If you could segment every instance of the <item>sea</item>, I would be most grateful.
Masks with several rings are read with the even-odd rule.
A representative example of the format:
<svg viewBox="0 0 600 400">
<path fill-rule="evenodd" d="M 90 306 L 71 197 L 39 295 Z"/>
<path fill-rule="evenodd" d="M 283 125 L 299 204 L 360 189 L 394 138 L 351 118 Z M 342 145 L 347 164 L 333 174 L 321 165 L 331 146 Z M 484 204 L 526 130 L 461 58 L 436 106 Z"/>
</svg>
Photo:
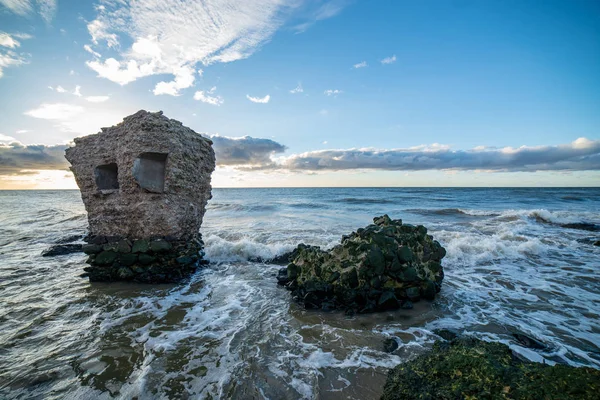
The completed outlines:
<svg viewBox="0 0 600 400">
<path fill-rule="evenodd" d="M 593 243 L 600 239 L 600 188 L 287 188 L 283 189 L 214 189 L 201 230 L 211 264 L 180 284 L 91 283 L 82 276 L 86 255 L 79 253 L 43 258 L 41 252 L 58 243 L 80 243 L 87 230 L 87 217 L 78 191 L 0 191 L 0 399 L 379 399 L 389 369 L 426 352 L 438 338 L 436 329 L 449 329 L 485 340 L 506 343 L 518 357 L 540 362 L 600 368 L 600 248 Z M 437 299 L 418 302 L 413 309 L 349 316 L 341 312 L 304 311 L 276 281 L 277 266 L 264 262 L 303 243 L 331 249 L 343 235 L 372 223 L 373 218 L 385 214 L 412 224 L 423 224 L 448 252 L 442 263 L 446 274 Z M 392 353 L 385 352 L 383 344 L 391 338 L 400 346 Z M 536 340 L 533 348 L 513 335 L 518 334 Z"/>
</svg>

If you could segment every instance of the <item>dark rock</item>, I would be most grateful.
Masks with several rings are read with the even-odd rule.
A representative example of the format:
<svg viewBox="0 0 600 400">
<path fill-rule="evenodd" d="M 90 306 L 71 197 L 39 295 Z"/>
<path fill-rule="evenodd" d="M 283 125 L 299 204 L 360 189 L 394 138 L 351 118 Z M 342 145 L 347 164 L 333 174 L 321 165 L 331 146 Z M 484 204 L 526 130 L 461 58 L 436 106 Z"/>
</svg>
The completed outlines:
<svg viewBox="0 0 600 400">
<path fill-rule="evenodd" d="M 301 244 L 293 252 L 294 257 L 286 269 L 287 274 L 280 270 L 277 278 L 279 283 L 289 289 L 296 300 L 311 308 L 318 308 L 323 301 L 332 302 L 339 308 L 346 310 L 350 309 L 361 312 L 367 312 L 400 308 L 403 304 L 407 307 L 412 306 L 412 301 L 418 301 L 421 297 L 432 300 L 440 289 L 444 274 L 440 261 L 446 251 L 428 234 L 426 228 L 422 226 L 402 225 L 402 220 L 392 220 L 385 215 L 374 219 L 373 224 L 344 236 L 341 243 L 328 251 L 324 251 L 317 247 Z"/>
<path fill-rule="evenodd" d="M 390 371 L 381 400 L 454 399 L 567 399 L 587 400 L 597 399 L 600 388 L 600 370 L 585 367 L 577 368 L 564 365 L 551 366 L 544 364 L 525 361 L 515 357 L 507 346 L 499 343 L 491 343 L 475 339 L 460 338 L 447 342 L 437 341 L 430 352 L 413 360 L 400 364 Z"/>
<path fill-rule="evenodd" d="M 62 238 L 61 238 L 54 243 L 59 244 L 66 244 L 75 242 L 83 239 L 84 236 L 82 235 L 70 235 Z"/>
<path fill-rule="evenodd" d="M 378 301 L 378 308 L 382 310 L 391 310 L 399 308 L 399 303 L 397 299 L 393 293 L 388 291 L 382 293 Z"/>
<path fill-rule="evenodd" d="M 138 240 L 134 241 L 131 251 L 133 253 L 145 253 L 149 251 L 149 242 L 146 240 L 140 239 L 142 240 Z"/>
<path fill-rule="evenodd" d="M 123 239 L 119 241 L 116 246 L 116 251 L 120 253 L 127 253 L 131 252 L 131 246 L 128 240 Z"/>
<path fill-rule="evenodd" d="M 113 252 L 115 251 L 103 251 L 97 255 L 94 261 L 95 264 L 104 265 L 112 264 L 117 258 L 117 253 Z"/>
<path fill-rule="evenodd" d="M 398 349 L 399 345 L 397 341 L 392 338 L 388 338 L 384 340 L 383 344 L 383 348 L 384 352 L 388 353 L 392 353 L 396 350 Z"/>
<path fill-rule="evenodd" d="M 522 345 L 528 348 L 544 350 L 548 348 L 549 347 L 540 341 L 532 337 L 519 332 L 515 332 L 511 335 Z"/>
<path fill-rule="evenodd" d="M 402 302 L 401 307 L 402 309 L 409 310 L 414 308 L 414 307 L 413 303 L 409 300 L 406 300 Z"/>
<path fill-rule="evenodd" d="M 44 257 L 51 257 L 55 256 L 64 255 L 80 252 L 82 251 L 82 244 L 65 244 L 59 245 L 52 246 L 44 251 L 40 254 Z"/>
<path fill-rule="evenodd" d="M 124 254 L 120 254 L 119 259 L 120 263 L 126 266 L 130 266 L 136 263 L 138 259 L 138 255 L 133 253 L 128 253 Z"/>
<path fill-rule="evenodd" d="M 582 222 L 584 223 L 573 223 L 561 224 L 560 226 L 564 228 L 574 229 L 581 230 L 590 231 L 597 232 L 595 231 L 600 231 L 600 225 L 592 224 L 593 223 L 588 223 Z"/>
<path fill-rule="evenodd" d="M 175 260 L 180 264 L 190 264 L 194 261 L 191 257 L 187 256 L 182 256 L 184 257 L 179 257 Z"/>
<path fill-rule="evenodd" d="M 451 341 L 458 338 L 458 332 L 454 330 L 448 329 L 437 329 L 432 332 L 434 333 L 443 339 L 447 341 Z"/>
<path fill-rule="evenodd" d="M 414 302 L 420 300 L 420 292 L 419 288 L 413 287 L 406 289 L 406 296 L 409 300 Z"/>
<path fill-rule="evenodd" d="M 161 239 L 157 240 L 151 241 L 149 246 L 151 251 L 156 252 L 154 253 L 166 252 L 172 249 L 172 245 L 171 243 Z"/>
<path fill-rule="evenodd" d="M 596 241 L 592 244 L 595 246 L 600 246 L 600 240 Z"/>
<path fill-rule="evenodd" d="M 153 263 L 155 260 L 156 262 L 156 257 L 153 256 L 149 254 L 144 253 L 140 253 L 138 257 L 140 263 L 144 265 L 147 265 Z"/>
<path fill-rule="evenodd" d="M 120 267 L 118 271 L 119 278 L 123 280 L 127 280 L 133 278 L 134 274 L 132 270 L 126 267 Z"/>
<path fill-rule="evenodd" d="M 287 268 L 283 268 L 279 270 L 277 276 L 278 284 L 284 286 L 282 285 L 286 285 L 290 280 L 288 277 L 288 272 Z"/>
<path fill-rule="evenodd" d="M 100 253 L 102 251 L 102 247 L 101 245 L 93 244 L 86 244 L 82 246 L 82 250 L 84 253 L 89 255 L 94 254 Z"/>
</svg>

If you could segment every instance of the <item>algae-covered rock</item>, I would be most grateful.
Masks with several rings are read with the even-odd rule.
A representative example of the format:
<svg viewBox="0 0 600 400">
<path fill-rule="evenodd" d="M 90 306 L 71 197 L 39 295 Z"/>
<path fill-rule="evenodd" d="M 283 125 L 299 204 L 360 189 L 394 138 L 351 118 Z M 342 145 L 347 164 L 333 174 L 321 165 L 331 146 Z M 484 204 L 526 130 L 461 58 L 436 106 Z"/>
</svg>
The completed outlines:
<svg viewBox="0 0 600 400">
<path fill-rule="evenodd" d="M 431 352 L 408 362 L 399 365 L 390 371 L 381 400 L 453 399 L 597 399 L 600 388 L 600 371 L 592 368 L 577 368 L 564 365 L 550 366 L 546 364 L 525 361 L 515 356 L 507 346 L 499 343 L 492 343 L 470 338 L 458 338 L 448 342 L 436 342 Z"/>
<path fill-rule="evenodd" d="M 339 308 L 351 311 L 362 312 L 396 309 L 422 298 L 432 300 L 440 290 L 444 274 L 440 261 L 446 254 L 445 249 L 427 233 L 427 229 L 423 226 L 403 225 L 401 220 L 392 220 L 387 214 L 373 219 L 375 223 L 343 237 L 341 243 L 329 251 L 324 251 L 317 247 L 301 244 L 292 252 L 294 256 L 287 268 L 281 270 L 277 278 L 279 283 L 292 290 L 294 297 L 308 308 L 324 309 Z"/>
</svg>

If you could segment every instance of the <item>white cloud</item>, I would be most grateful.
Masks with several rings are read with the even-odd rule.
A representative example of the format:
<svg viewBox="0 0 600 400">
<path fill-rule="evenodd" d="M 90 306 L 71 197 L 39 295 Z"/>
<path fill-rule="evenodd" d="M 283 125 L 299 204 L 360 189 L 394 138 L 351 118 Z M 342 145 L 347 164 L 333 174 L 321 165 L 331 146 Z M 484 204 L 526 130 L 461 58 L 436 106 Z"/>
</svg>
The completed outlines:
<svg viewBox="0 0 600 400">
<path fill-rule="evenodd" d="M 10 34 L 0 31 L 0 79 L 3 75 L 3 68 L 22 65 L 27 63 L 25 56 L 17 53 L 12 50 L 20 46 L 20 42 L 14 38 L 23 39 L 28 39 L 32 37 L 31 35 L 19 33 L 14 34 Z"/>
<path fill-rule="evenodd" d="M 359 63 L 353 65 L 353 68 L 357 69 L 367 67 L 368 65 L 366 61 L 363 61 Z"/>
<path fill-rule="evenodd" d="M 18 15 L 25 16 L 29 14 L 29 13 L 33 11 L 32 5 L 30 0 L 0 0 L 0 4 L 4 5 L 7 9 Z"/>
<path fill-rule="evenodd" d="M 74 76 L 76 74 L 74 70 L 70 70 L 69 74 L 70 76 Z"/>
<path fill-rule="evenodd" d="M 21 134 L 29 132 L 29 130 L 23 129 L 19 130 L 17 130 L 16 133 Z"/>
<path fill-rule="evenodd" d="M 16 66 L 22 65 L 27 63 L 26 59 L 22 56 L 14 52 L 9 50 L 5 51 L 0 50 L 0 78 L 4 77 L 3 76 L 3 69 L 7 67 Z"/>
<path fill-rule="evenodd" d="M 25 112 L 24 114 L 32 117 L 41 119 L 58 120 L 65 120 L 83 112 L 84 108 L 80 106 L 61 103 L 56 103 L 50 104 L 44 103 L 37 108 Z"/>
<path fill-rule="evenodd" d="M 155 93 L 177 95 L 181 90 L 193 85 L 193 74 L 188 73 L 199 64 L 206 65 L 231 62 L 249 57 L 277 31 L 293 13 L 306 4 L 314 9 L 315 3 L 310 0 L 223 0 L 215 1 L 143 0 L 101 0 L 96 8 L 97 16 L 87 26 L 93 46 L 106 46 L 119 51 L 119 55 L 108 58 L 97 57 L 103 51 L 93 48 L 95 59 L 85 63 L 100 76 L 123 85 L 140 78 L 153 75 L 170 74 L 174 76 L 174 81 L 160 83 L 154 88 Z M 338 12 L 330 6 L 320 5 L 319 18 L 325 18 Z M 123 44 L 133 42 L 130 48 L 122 48 Z"/>
<path fill-rule="evenodd" d="M 174 96 L 178 96 L 180 90 L 187 88 L 193 85 L 195 79 L 194 74 L 193 68 L 189 67 L 182 67 L 175 71 L 174 70 L 175 79 L 170 82 L 164 82 L 164 81 L 157 83 L 153 92 L 156 95 L 166 94 Z"/>
<path fill-rule="evenodd" d="M 270 100 L 270 95 L 267 95 L 261 98 L 259 97 L 253 97 L 249 95 L 246 95 L 247 99 L 251 101 L 251 102 L 265 104 L 269 102 Z"/>
<path fill-rule="evenodd" d="M 36 0 L 39 10 L 39 12 L 43 19 L 48 23 L 50 23 L 54 17 L 56 13 L 57 4 L 57 0 Z"/>
<path fill-rule="evenodd" d="M 213 95 L 217 88 L 213 86 L 210 90 L 206 91 L 197 91 L 194 95 L 194 99 L 205 103 L 217 106 L 223 105 L 224 101 L 221 96 L 213 96 Z"/>
<path fill-rule="evenodd" d="M 0 144 L 8 144 L 14 142 L 16 142 L 16 139 L 10 136 L 4 135 L 5 134 L 0 134 Z"/>
<path fill-rule="evenodd" d="M 290 89 L 290 93 L 294 94 L 299 93 L 303 93 L 304 91 L 301 83 L 298 83 L 297 87 L 291 90 Z"/>
<path fill-rule="evenodd" d="M 381 60 L 381 63 L 385 65 L 386 64 L 391 64 L 396 62 L 396 56 L 394 55 L 390 57 L 387 57 Z"/>
<path fill-rule="evenodd" d="M 81 86 L 77 85 L 75 88 L 74 92 L 72 94 L 78 97 L 82 97 L 82 94 L 80 92 Z"/>
<path fill-rule="evenodd" d="M 325 90 L 324 93 L 325 95 L 330 96 L 338 96 L 336 95 L 340 94 L 344 92 L 341 90 L 335 89 L 331 89 L 329 90 Z"/>
<path fill-rule="evenodd" d="M 17 39 L 25 40 L 30 39 L 33 37 L 32 35 L 23 33 L 17 33 L 9 34 L 5 32 L 0 31 L 0 46 L 6 47 L 14 49 L 15 48 L 20 47 L 21 43 Z"/>
<path fill-rule="evenodd" d="M 57 0 L 0 0 L 0 4 L 4 5 L 7 9 L 20 16 L 26 16 L 30 15 L 36 10 L 47 23 L 50 23 L 56 14 Z M 35 3 L 37 7 L 33 7 Z"/>
<path fill-rule="evenodd" d="M 450 146 L 438 144 L 401 149 L 376 149 L 368 148 L 314 151 L 293 155 L 282 160 L 277 168 L 296 170 L 341 170 L 364 169 L 397 170 L 409 171 L 450 169 L 457 170 L 516 171 L 567 170 L 600 170 L 600 140 L 595 141 L 584 138 L 580 138 L 571 143 L 554 146 L 524 146 L 517 148 L 508 147 L 499 149 L 478 147 L 470 150 L 452 150 Z"/>
<path fill-rule="evenodd" d="M 61 86 L 57 86 L 55 90 L 60 93 L 64 93 L 67 91 Z"/>
<path fill-rule="evenodd" d="M 309 12 L 307 16 L 307 21 L 299 24 L 293 27 L 293 30 L 297 33 L 302 33 L 317 22 L 326 19 L 331 18 L 339 14 L 345 6 L 347 6 L 350 0 L 330 0 L 324 2 L 316 9 Z"/>
<path fill-rule="evenodd" d="M 90 45 L 87 44 L 83 46 L 84 50 L 91 54 L 97 58 L 101 58 L 102 57 L 101 54 L 93 50 Z"/>
<path fill-rule="evenodd" d="M 108 96 L 89 96 L 85 97 L 85 100 L 89 102 L 98 103 L 107 101 L 111 98 Z"/>
</svg>

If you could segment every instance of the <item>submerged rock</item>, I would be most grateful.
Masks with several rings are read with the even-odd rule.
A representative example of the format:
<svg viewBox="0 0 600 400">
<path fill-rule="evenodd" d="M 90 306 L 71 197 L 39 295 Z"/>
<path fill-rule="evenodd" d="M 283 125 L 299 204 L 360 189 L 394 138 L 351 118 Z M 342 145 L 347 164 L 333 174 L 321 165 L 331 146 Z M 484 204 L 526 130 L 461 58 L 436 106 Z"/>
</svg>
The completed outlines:
<svg viewBox="0 0 600 400">
<path fill-rule="evenodd" d="M 374 224 L 370 225 L 342 238 L 342 242 L 329 251 L 323 251 L 318 247 L 301 244 L 293 252 L 294 256 L 292 261 L 286 268 L 281 270 L 277 278 L 279 283 L 291 290 L 295 298 L 307 308 L 315 309 L 335 307 L 358 312 L 367 312 L 411 307 L 410 303 L 422 299 L 433 300 L 436 293 L 440 291 L 444 273 L 440 262 L 446 253 L 445 249 L 427 233 L 427 229 L 423 226 L 403 225 L 401 220 L 392 220 L 385 215 L 374 219 Z"/>
<path fill-rule="evenodd" d="M 65 255 L 80 252 L 82 251 L 82 244 L 61 244 L 59 245 L 55 245 L 43 251 L 41 255 L 44 257 L 50 257 L 54 256 Z"/>
<path fill-rule="evenodd" d="M 431 352 L 408 362 L 399 365 L 389 372 L 381 400 L 443 399 L 597 399 L 600 388 L 600 371 L 592 368 L 577 368 L 564 365 L 551 366 L 544 364 L 524 361 L 514 355 L 507 346 L 499 343 L 492 343 L 470 338 L 458 338 L 450 342 L 440 341 L 435 343 Z"/>
</svg>

